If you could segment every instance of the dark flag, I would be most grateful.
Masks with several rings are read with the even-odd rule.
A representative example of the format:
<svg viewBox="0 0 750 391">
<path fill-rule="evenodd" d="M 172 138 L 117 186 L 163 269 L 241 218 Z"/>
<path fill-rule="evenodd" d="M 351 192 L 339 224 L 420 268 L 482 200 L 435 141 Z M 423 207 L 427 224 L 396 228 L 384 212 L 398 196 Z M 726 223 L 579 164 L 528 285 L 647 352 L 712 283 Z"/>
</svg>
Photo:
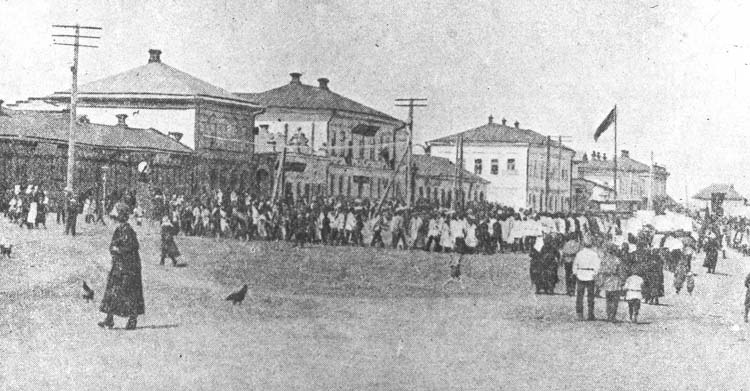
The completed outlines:
<svg viewBox="0 0 750 391">
<path fill-rule="evenodd" d="M 616 107 L 611 110 L 611 111 L 599 126 L 596 131 L 594 135 L 594 140 L 597 141 L 601 134 L 605 132 L 610 126 L 610 125 L 616 121 Z"/>
</svg>

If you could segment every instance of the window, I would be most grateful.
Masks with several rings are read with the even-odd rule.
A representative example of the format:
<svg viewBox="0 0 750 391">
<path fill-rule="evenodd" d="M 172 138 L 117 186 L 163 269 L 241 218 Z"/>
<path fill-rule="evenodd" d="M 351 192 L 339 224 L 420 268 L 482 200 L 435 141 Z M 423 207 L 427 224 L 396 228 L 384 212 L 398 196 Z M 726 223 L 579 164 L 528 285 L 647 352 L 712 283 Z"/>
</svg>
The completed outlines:
<svg viewBox="0 0 750 391">
<path fill-rule="evenodd" d="M 369 140 L 371 140 L 371 145 L 370 152 L 369 156 L 370 160 L 375 160 L 376 141 L 375 137 L 373 137 Z"/>
<path fill-rule="evenodd" d="M 565 180 L 567 179 L 567 170 L 563 169 L 562 168 L 561 175 L 562 179 Z"/>
<path fill-rule="evenodd" d="M 507 171 L 514 171 L 516 170 L 515 159 L 507 159 Z"/>
<path fill-rule="evenodd" d="M 474 166 L 474 174 L 479 175 L 483 174 L 482 173 L 482 159 L 475 159 Z"/>
<path fill-rule="evenodd" d="M 344 178 L 345 177 L 341 176 L 339 178 L 339 187 L 338 194 L 340 194 L 340 195 L 344 193 Z"/>
<path fill-rule="evenodd" d="M 418 188 L 419 198 L 423 198 L 424 196 L 424 192 L 423 187 L 419 186 L 421 187 Z"/>
<path fill-rule="evenodd" d="M 536 195 L 532 194 L 531 197 L 532 203 L 531 201 L 531 206 L 534 207 L 535 207 L 536 203 Z"/>
<path fill-rule="evenodd" d="M 431 196 L 431 191 L 430 187 L 426 187 L 426 199 L 429 200 Z"/>
<path fill-rule="evenodd" d="M 335 175 L 331 175 L 330 186 L 330 193 L 332 196 L 335 192 L 336 183 L 336 179 Z"/>
<path fill-rule="evenodd" d="M 499 168 L 499 164 L 498 159 L 492 159 L 491 162 L 491 170 L 490 174 L 493 175 L 498 175 Z"/>
<path fill-rule="evenodd" d="M 337 156 L 336 145 L 336 138 L 335 134 L 334 134 L 330 141 L 330 150 L 329 154 L 332 156 Z"/>
<path fill-rule="evenodd" d="M 359 157 L 360 159 L 364 159 L 365 157 L 366 141 L 364 137 L 365 136 L 360 136 L 359 145 Z"/>
</svg>

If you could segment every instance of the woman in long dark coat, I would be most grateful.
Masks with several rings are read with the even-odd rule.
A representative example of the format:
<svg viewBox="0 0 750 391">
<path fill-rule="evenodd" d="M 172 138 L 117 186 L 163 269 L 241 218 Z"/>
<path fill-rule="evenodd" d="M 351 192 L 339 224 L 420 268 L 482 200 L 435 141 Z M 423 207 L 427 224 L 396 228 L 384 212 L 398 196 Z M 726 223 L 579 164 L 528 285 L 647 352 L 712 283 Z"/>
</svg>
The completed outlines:
<svg viewBox="0 0 750 391">
<path fill-rule="evenodd" d="M 703 266 L 707 268 L 707 273 L 714 273 L 717 265 L 718 257 L 718 251 L 721 246 L 717 239 L 712 236 L 710 236 L 704 245 L 705 257 Z"/>
<path fill-rule="evenodd" d="M 116 207 L 116 220 L 120 223 L 115 229 L 110 246 L 110 252 L 112 256 L 112 268 L 109 274 L 104 296 L 99 310 L 107 315 L 104 321 L 97 323 L 101 327 L 113 328 L 114 324 L 113 316 L 129 317 L 126 330 L 135 330 L 137 321 L 137 316 L 145 313 L 138 239 L 134 230 L 127 222 L 130 212 L 130 206 L 120 202 Z"/>
</svg>

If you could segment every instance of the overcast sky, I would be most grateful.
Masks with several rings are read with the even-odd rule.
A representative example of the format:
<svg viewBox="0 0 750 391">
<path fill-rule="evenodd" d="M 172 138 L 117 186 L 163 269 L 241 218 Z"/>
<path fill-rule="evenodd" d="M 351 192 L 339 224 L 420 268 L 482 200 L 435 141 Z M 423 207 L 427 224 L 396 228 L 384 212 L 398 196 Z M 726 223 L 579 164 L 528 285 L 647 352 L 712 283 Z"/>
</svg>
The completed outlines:
<svg viewBox="0 0 750 391">
<path fill-rule="evenodd" d="M 83 83 L 147 63 L 149 47 L 163 50 L 162 61 L 233 92 L 262 91 L 287 83 L 289 72 L 303 72 L 303 82 L 315 85 L 318 77 L 329 77 L 331 90 L 403 119 L 407 111 L 393 106 L 395 97 L 428 97 L 429 107 L 417 110 L 415 138 L 419 142 L 482 125 L 490 114 L 544 134 L 572 136 L 571 146 L 580 151 L 600 150 L 611 156 L 613 149 L 611 130 L 594 143 L 592 132 L 616 103 L 619 111 L 618 140 L 620 149 L 628 149 L 634 157 L 647 163 L 652 150 L 657 163 L 666 165 L 671 174 L 667 190 L 678 201 L 712 182 L 734 183 L 745 196 L 750 196 L 750 128 L 750 22 L 750 7 L 739 1 L 626 1 L 614 2 L 529 0 L 460 2 L 439 0 L 377 1 L 343 0 L 299 1 L 148 1 L 142 0 L 49 2 L 0 0 L 0 100 L 13 101 L 69 88 L 72 47 L 52 46 L 52 23 L 99 25 L 104 28 L 98 49 L 82 49 L 79 80 Z"/>
</svg>

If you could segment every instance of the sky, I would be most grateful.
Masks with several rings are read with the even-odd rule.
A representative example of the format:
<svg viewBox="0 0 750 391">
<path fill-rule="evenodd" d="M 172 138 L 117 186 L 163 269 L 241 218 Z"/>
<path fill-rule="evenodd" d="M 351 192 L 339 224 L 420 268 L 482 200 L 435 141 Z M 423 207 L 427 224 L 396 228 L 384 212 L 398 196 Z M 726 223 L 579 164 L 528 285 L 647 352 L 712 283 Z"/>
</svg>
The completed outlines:
<svg viewBox="0 0 750 391">
<path fill-rule="evenodd" d="M 352 0 L 177 1 L 161 0 L 60 1 L 0 0 L 0 99 L 10 102 L 69 89 L 72 48 L 52 45 L 53 23 L 102 26 L 96 49 L 82 48 L 79 77 L 81 84 L 147 63 L 149 48 L 161 49 L 163 62 L 233 92 L 260 92 L 288 83 L 290 72 L 302 72 L 302 82 L 315 85 L 318 78 L 329 77 L 331 90 L 399 118 L 406 119 L 406 108 L 394 107 L 394 98 L 425 97 L 429 107 L 417 109 L 414 120 L 417 143 L 483 125 L 490 114 L 545 135 L 570 136 L 569 145 L 580 152 L 597 149 L 611 156 L 614 150 L 612 128 L 595 143 L 592 133 L 615 104 L 618 109 L 618 149 L 628 149 L 632 157 L 648 163 L 652 151 L 656 162 L 669 170 L 668 193 L 680 201 L 711 183 L 730 183 L 750 198 L 750 136 L 750 22 L 750 3 L 708 0 L 591 2 L 578 0 L 556 1 L 519 0 L 458 2 L 441 0 L 374 1 Z"/>
</svg>

